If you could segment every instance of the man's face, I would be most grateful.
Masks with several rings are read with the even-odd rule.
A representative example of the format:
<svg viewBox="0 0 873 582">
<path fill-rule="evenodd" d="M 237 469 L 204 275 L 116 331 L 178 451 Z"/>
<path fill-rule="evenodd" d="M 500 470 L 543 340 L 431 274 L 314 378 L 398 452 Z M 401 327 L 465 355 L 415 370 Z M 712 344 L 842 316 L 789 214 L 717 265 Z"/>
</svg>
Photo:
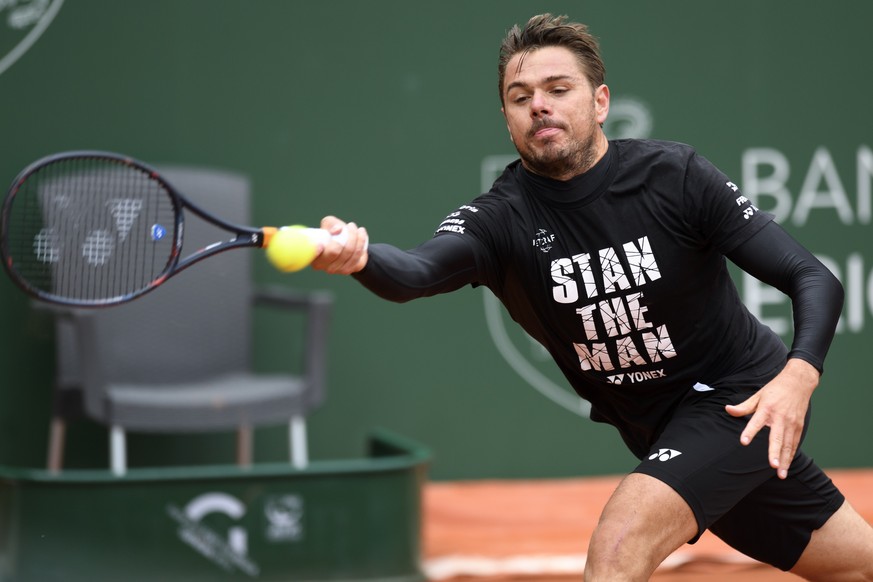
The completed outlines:
<svg viewBox="0 0 873 582">
<path fill-rule="evenodd" d="M 507 64 L 503 86 L 504 114 L 511 137 L 526 167 L 538 174 L 558 179 L 566 179 L 588 170 L 604 152 L 606 143 L 600 128 L 608 113 L 609 92 L 605 84 L 593 89 L 573 53 L 562 47 L 545 47 L 534 51 L 516 54 Z"/>
</svg>

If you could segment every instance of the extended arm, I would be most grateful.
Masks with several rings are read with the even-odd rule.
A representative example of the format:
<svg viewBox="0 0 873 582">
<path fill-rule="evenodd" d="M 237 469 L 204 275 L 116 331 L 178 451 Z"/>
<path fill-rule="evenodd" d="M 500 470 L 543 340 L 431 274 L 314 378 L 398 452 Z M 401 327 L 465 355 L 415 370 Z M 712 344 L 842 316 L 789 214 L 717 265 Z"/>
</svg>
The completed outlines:
<svg viewBox="0 0 873 582">
<path fill-rule="evenodd" d="M 770 382 L 745 402 L 727 408 L 728 413 L 735 416 L 752 416 L 741 436 L 741 442 L 747 444 L 765 426 L 770 426 L 769 461 L 781 479 L 785 478 L 801 437 L 804 419 L 812 392 L 816 387 L 823 368 L 823 363 L 833 337 L 843 304 L 843 287 L 826 267 L 775 223 L 771 222 L 750 239 L 728 254 L 729 258 L 746 272 L 786 293 L 792 300 L 795 333 L 785 368 Z"/>
<path fill-rule="evenodd" d="M 408 251 L 385 244 L 367 245 L 367 232 L 351 223 L 347 224 L 334 217 L 326 217 L 322 222 L 322 227 L 334 233 L 346 229 L 348 240 L 345 246 L 330 242 L 313 263 L 314 268 L 332 273 L 351 274 L 367 288 L 381 297 L 396 302 L 404 302 L 413 299 L 453 291 L 467 284 L 479 282 L 475 256 L 469 241 L 450 235 L 437 236 Z"/>
<path fill-rule="evenodd" d="M 369 258 L 365 269 L 355 274 L 355 278 L 367 288 L 381 297 L 396 302 L 404 302 L 417 298 L 453 291 L 465 285 L 476 281 L 476 266 L 474 254 L 467 241 L 455 236 L 446 235 L 431 239 L 408 251 L 404 251 L 392 246 L 383 244 L 372 245 L 369 250 Z"/>
</svg>

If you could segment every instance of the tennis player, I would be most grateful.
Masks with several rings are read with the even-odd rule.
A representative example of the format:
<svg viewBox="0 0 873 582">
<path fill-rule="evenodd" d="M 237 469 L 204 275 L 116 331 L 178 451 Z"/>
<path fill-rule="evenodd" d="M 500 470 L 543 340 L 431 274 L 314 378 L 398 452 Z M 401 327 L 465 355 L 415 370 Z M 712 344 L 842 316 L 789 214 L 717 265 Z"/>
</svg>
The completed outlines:
<svg viewBox="0 0 873 582">
<path fill-rule="evenodd" d="M 489 287 L 517 322 L 548 350 L 574 389 L 592 405 L 591 419 L 612 424 L 641 463 L 617 487 L 603 512 L 589 546 L 585 581 L 647 580 L 660 563 L 684 543 L 693 543 L 707 529 L 750 557 L 812 580 L 873 580 L 873 530 L 844 498 L 824 472 L 799 447 L 807 427 L 810 398 L 818 383 L 844 300 L 841 284 L 815 257 L 749 201 L 729 178 L 688 145 L 652 140 L 607 140 L 602 130 L 611 102 L 598 45 L 585 26 L 546 14 L 508 31 L 499 52 L 499 84 L 503 115 L 521 159 L 508 166 L 489 191 L 450 213 L 430 240 L 407 252 L 385 244 L 366 245 L 367 231 L 333 217 L 324 218 L 321 226 L 335 233 L 348 226 L 349 243 L 327 245 L 312 266 L 330 273 L 351 274 L 377 295 L 398 302 L 479 285 Z M 790 349 L 746 310 L 729 275 L 725 259 L 784 292 L 792 299 L 795 331 Z"/>
</svg>

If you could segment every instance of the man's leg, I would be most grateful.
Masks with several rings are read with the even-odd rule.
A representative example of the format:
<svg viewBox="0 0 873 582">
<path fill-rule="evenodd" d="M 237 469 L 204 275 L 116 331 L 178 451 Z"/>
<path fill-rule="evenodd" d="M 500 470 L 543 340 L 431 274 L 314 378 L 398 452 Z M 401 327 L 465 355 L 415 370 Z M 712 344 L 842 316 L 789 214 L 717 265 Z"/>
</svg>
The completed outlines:
<svg viewBox="0 0 873 582">
<path fill-rule="evenodd" d="M 585 582 L 607 581 L 612 582 L 647 581 L 662 561 L 675 550 L 698 534 L 698 525 L 692 510 L 679 494 L 666 484 L 650 476 L 633 472 L 622 481 L 606 505 L 590 542 L 584 576 Z"/>
<path fill-rule="evenodd" d="M 853 509 L 849 503 L 845 502 L 820 529 L 813 532 L 809 543 L 791 572 L 809 580 L 834 582 L 851 581 L 873 581 L 873 528 Z"/>
</svg>

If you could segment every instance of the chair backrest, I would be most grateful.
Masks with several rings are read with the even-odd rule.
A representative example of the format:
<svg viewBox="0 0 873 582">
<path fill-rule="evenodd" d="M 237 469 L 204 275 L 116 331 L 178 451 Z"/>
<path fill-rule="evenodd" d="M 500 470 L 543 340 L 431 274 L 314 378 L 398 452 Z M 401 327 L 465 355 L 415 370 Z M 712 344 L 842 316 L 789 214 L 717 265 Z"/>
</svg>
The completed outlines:
<svg viewBox="0 0 873 582">
<path fill-rule="evenodd" d="M 122 383 L 148 382 L 152 384 L 189 381 L 193 379 L 249 370 L 251 361 L 252 315 L 251 249 L 233 250 L 205 260 L 170 279 L 159 288 L 128 304 L 104 310 L 95 310 L 80 318 L 77 347 L 80 351 L 83 379 L 101 378 L 107 382 Z M 246 178 L 232 173 L 194 168 L 161 168 L 161 173 L 184 195 L 203 209 L 231 223 L 249 224 L 250 187 Z M 189 212 L 186 216 L 183 257 L 210 243 L 232 236 Z M 85 390 L 85 410 L 100 419 L 102 402 L 98 391 Z"/>
</svg>

